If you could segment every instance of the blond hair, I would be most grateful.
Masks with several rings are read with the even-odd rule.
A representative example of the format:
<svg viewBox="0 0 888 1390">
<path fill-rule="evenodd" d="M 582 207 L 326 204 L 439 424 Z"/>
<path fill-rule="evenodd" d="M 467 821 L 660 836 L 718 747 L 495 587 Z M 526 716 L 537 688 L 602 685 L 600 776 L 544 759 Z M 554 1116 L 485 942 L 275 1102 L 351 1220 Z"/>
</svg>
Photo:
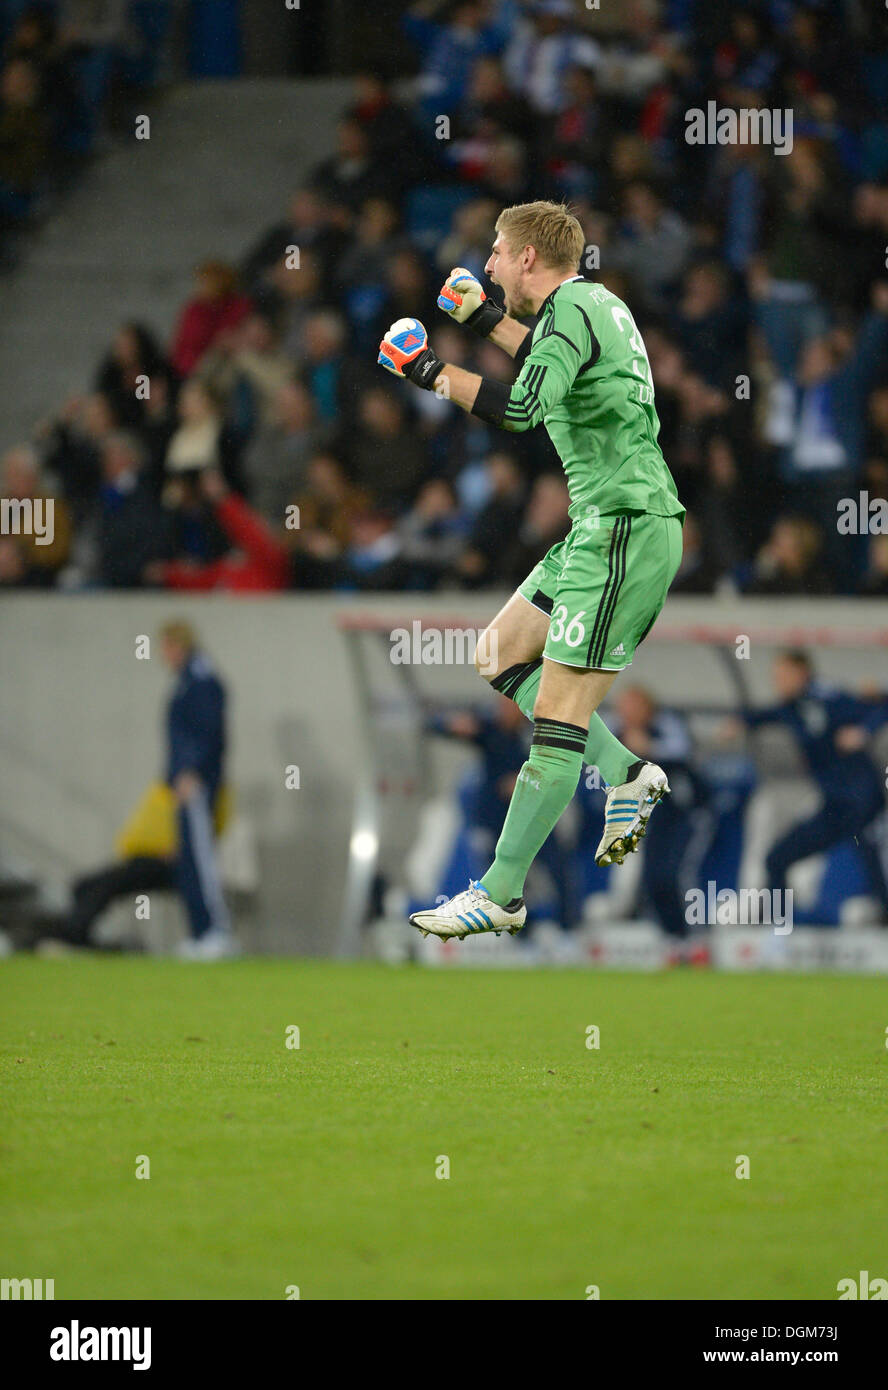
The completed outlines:
<svg viewBox="0 0 888 1390">
<path fill-rule="evenodd" d="M 544 264 L 554 269 L 567 268 L 577 270 L 585 245 L 585 238 L 581 225 L 566 205 L 541 200 L 506 208 L 500 214 L 495 225 L 497 231 L 501 232 L 511 251 L 516 253 L 528 245 L 533 246 Z"/>
<path fill-rule="evenodd" d="M 197 637 L 194 629 L 190 623 L 183 619 L 175 619 L 165 622 L 160 631 L 161 637 L 188 652 L 193 651 L 197 645 Z"/>
</svg>

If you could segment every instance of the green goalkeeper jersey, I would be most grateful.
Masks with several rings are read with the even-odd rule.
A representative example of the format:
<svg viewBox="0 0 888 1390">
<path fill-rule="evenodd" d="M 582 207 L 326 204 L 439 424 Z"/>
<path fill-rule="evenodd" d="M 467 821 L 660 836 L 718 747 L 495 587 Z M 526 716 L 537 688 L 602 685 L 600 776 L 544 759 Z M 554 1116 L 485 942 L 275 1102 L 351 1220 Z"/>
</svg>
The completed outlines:
<svg viewBox="0 0 888 1390">
<path fill-rule="evenodd" d="M 544 301 L 532 337 L 530 350 L 510 391 L 500 423 L 506 430 L 523 431 L 543 422 L 565 469 L 570 499 L 569 513 L 574 521 L 591 515 L 642 512 L 663 516 L 685 516 L 674 483 L 658 443 L 659 425 L 649 360 L 640 334 L 628 306 L 603 286 L 578 277 L 563 283 Z"/>
</svg>

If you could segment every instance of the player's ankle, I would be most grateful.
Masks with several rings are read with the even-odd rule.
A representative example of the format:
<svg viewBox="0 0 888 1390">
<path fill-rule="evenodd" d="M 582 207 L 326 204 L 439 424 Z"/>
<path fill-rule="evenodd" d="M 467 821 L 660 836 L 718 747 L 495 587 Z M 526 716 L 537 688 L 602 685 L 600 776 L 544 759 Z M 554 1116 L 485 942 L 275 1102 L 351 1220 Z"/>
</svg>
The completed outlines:
<svg viewBox="0 0 888 1390">
<path fill-rule="evenodd" d="M 496 895 L 489 890 L 483 879 L 477 881 L 480 887 L 487 895 L 494 904 L 500 907 L 505 911 L 512 913 L 519 911 L 524 904 L 523 896 L 513 897 L 509 899 L 505 900 L 505 894 Z"/>
</svg>

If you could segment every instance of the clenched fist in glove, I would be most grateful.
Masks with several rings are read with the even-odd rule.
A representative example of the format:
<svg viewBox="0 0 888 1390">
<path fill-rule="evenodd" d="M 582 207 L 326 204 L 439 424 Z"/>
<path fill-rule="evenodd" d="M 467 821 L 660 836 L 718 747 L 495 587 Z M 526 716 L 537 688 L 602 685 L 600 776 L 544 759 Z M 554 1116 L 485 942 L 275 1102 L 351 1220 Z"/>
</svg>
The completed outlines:
<svg viewBox="0 0 888 1390">
<path fill-rule="evenodd" d="M 378 363 L 394 374 L 409 379 L 424 389 L 434 389 L 435 379 L 445 365 L 428 346 L 428 335 L 421 321 L 411 318 L 404 318 L 395 322 L 384 336 L 379 345 Z"/>
<path fill-rule="evenodd" d="M 459 323 L 464 323 L 480 336 L 487 337 L 503 317 L 503 313 L 486 295 L 478 279 L 467 269 L 458 267 L 451 271 L 441 290 L 437 301 L 438 307 Z"/>
</svg>

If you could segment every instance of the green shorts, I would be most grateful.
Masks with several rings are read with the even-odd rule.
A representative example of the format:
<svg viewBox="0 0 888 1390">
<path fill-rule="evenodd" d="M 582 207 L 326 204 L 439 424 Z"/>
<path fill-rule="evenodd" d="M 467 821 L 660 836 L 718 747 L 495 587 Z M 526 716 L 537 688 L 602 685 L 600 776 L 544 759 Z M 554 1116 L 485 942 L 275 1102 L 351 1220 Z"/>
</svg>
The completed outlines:
<svg viewBox="0 0 888 1390">
<path fill-rule="evenodd" d="M 636 648 L 650 630 L 662 608 L 682 555 L 682 518 L 634 512 L 575 522 L 567 537 L 549 550 L 517 591 L 551 619 L 543 656 L 561 664 L 590 669 L 621 670 L 630 665 Z"/>
</svg>

